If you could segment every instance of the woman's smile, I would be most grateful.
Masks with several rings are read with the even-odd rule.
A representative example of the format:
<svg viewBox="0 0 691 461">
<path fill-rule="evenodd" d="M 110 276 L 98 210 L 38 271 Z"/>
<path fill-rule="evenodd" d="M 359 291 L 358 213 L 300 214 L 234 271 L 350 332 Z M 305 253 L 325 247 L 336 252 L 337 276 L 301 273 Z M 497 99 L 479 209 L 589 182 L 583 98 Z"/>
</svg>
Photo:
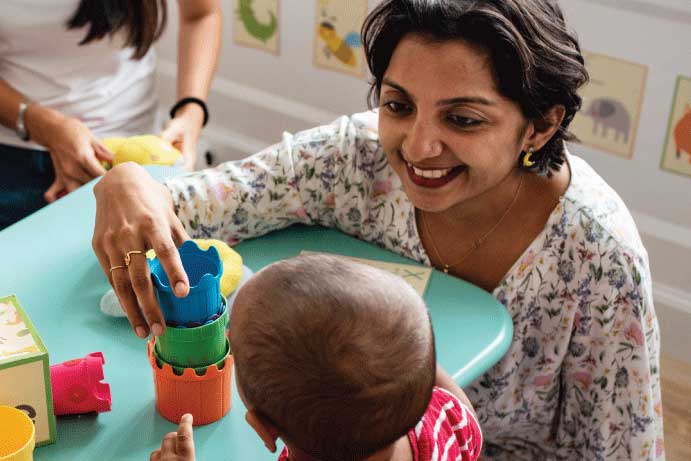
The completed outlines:
<svg viewBox="0 0 691 461">
<path fill-rule="evenodd" d="M 430 188 L 438 188 L 446 185 L 467 169 L 467 166 L 463 165 L 459 165 L 454 167 L 438 169 L 422 169 L 415 166 L 409 162 L 405 161 L 407 173 L 411 181 L 418 186 Z"/>
</svg>

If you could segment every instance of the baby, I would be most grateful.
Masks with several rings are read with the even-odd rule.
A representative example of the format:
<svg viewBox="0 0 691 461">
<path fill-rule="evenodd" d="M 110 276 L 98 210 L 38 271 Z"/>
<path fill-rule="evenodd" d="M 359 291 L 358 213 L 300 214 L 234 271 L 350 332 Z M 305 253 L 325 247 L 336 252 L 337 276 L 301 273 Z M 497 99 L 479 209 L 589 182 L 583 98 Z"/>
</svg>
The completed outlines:
<svg viewBox="0 0 691 461">
<path fill-rule="evenodd" d="M 230 334 L 238 391 L 247 409 L 246 418 L 270 451 L 275 452 L 278 438 L 286 444 L 278 461 L 425 461 L 433 459 L 474 460 L 479 457 L 482 441 L 480 429 L 465 394 L 436 364 L 433 332 L 425 304 L 416 292 L 399 277 L 350 260 L 326 255 L 309 255 L 277 262 L 260 271 L 239 291 L 231 313 Z M 164 438 L 161 449 L 152 453 L 151 460 L 174 461 L 194 461 L 191 418 L 186 414 L 177 433 L 170 433 Z"/>
</svg>

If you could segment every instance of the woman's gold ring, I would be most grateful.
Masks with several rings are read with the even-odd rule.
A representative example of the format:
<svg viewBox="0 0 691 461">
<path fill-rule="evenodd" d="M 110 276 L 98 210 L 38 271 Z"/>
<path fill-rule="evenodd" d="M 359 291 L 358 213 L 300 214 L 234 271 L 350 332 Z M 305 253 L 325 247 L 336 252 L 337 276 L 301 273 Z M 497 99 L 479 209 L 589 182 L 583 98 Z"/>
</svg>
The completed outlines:
<svg viewBox="0 0 691 461">
<path fill-rule="evenodd" d="M 132 251 L 128 251 L 125 256 L 124 260 L 125 262 L 125 266 L 128 267 L 131 262 L 131 255 L 136 254 L 140 254 L 146 256 L 146 251 L 134 250 Z"/>
</svg>

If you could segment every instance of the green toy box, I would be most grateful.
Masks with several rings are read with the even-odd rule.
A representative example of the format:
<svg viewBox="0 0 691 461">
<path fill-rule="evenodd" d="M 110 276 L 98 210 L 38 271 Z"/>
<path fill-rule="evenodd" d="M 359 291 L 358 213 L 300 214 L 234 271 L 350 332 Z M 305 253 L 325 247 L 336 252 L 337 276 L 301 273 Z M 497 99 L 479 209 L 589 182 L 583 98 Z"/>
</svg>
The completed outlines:
<svg viewBox="0 0 691 461">
<path fill-rule="evenodd" d="M 37 446 L 54 443 L 56 436 L 55 418 L 53 409 L 48 352 L 16 296 L 0 298 L 0 404 L 13 406 L 27 413 L 35 424 Z"/>
</svg>

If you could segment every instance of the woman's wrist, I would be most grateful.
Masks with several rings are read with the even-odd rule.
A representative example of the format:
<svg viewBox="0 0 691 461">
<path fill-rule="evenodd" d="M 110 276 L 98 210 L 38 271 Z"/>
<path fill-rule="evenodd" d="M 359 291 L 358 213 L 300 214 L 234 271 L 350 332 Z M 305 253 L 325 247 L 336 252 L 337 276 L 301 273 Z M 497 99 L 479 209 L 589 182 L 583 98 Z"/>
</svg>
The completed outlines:
<svg viewBox="0 0 691 461">
<path fill-rule="evenodd" d="M 179 119 L 183 120 L 188 123 L 189 123 L 200 131 L 203 125 L 204 119 L 204 111 L 199 105 L 195 104 L 186 104 L 175 111 L 175 119 Z"/>
<path fill-rule="evenodd" d="M 178 100 L 174 106 L 170 110 L 169 114 L 171 118 L 178 118 L 178 112 L 183 110 L 192 115 L 196 118 L 201 111 L 201 122 L 200 129 L 206 125 L 209 119 L 209 114 L 206 102 L 202 99 L 192 96 L 187 96 Z M 197 106 L 192 108 L 188 106 Z"/>
</svg>

